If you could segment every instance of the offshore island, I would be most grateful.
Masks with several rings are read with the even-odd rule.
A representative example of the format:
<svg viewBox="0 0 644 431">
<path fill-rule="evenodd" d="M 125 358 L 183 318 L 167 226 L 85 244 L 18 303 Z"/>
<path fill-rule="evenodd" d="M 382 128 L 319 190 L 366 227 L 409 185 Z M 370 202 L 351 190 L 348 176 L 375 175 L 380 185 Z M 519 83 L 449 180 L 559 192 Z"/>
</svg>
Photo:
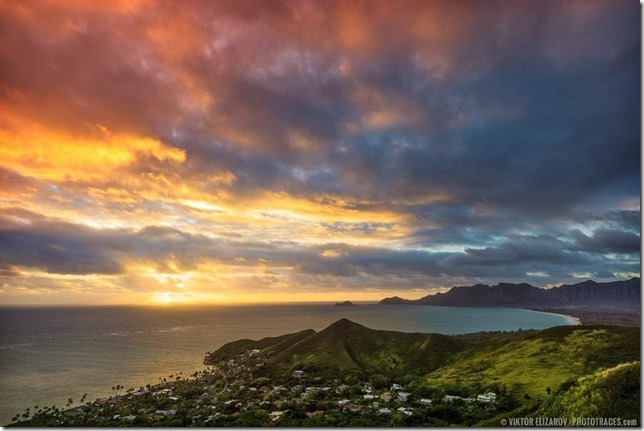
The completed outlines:
<svg viewBox="0 0 644 431">
<path fill-rule="evenodd" d="M 358 305 L 353 303 L 353 302 L 346 300 L 348 301 L 338 302 L 334 305 L 337 306 L 341 307 L 345 306 L 352 307 L 352 306 L 356 306 Z"/>
</svg>

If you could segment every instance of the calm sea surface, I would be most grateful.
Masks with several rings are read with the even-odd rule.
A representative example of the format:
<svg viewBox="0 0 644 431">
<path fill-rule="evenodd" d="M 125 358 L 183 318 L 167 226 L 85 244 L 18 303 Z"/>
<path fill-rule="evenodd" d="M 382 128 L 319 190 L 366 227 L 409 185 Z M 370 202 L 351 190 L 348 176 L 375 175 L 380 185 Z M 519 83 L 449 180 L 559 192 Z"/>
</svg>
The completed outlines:
<svg viewBox="0 0 644 431">
<path fill-rule="evenodd" d="M 337 307 L 332 304 L 300 304 L 290 305 L 173 307 L 4 308 L 0 308 L 0 424 L 7 424 L 13 416 L 28 407 L 51 405 L 63 407 L 70 396 L 77 403 L 82 393 L 88 393 L 88 400 L 110 395 L 112 387 L 119 384 L 127 388 L 156 383 L 160 378 L 181 372 L 185 375 L 204 368 L 202 361 L 206 351 L 213 351 L 227 342 L 242 338 L 256 339 L 312 328 L 319 331 L 343 316 L 371 328 L 413 332 L 430 332 L 454 334 L 488 330 L 538 329 L 571 323 L 565 316 L 516 309 L 500 308 L 463 308 L 420 306 L 383 306 L 363 304 L 357 307 Z"/>
</svg>

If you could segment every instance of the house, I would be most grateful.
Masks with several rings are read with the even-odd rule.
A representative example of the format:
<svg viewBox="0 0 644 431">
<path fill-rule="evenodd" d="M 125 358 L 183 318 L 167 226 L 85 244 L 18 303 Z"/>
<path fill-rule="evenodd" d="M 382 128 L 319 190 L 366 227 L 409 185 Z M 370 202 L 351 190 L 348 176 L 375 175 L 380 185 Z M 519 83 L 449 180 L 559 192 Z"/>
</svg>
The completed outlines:
<svg viewBox="0 0 644 431">
<path fill-rule="evenodd" d="M 274 422 L 280 419 L 285 413 L 285 411 L 274 411 L 268 414 L 268 415 L 270 419 Z"/>
<path fill-rule="evenodd" d="M 269 391 L 271 389 L 267 386 L 262 386 L 258 389 L 262 392 L 265 393 Z"/>
<path fill-rule="evenodd" d="M 349 388 L 349 386 L 345 384 L 340 384 L 336 389 L 336 393 L 339 394 L 343 393 L 345 391 Z"/>
<path fill-rule="evenodd" d="M 350 403 L 350 400 L 346 399 L 343 399 L 339 401 L 336 403 L 340 406 L 346 405 L 346 404 Z"/>
<path fill-rule="evenodd" d="M 492 392 L 488 392 L 488 393 L 482 395 L 478 395 L 477 397 L 477 401 L 485 403 L 488 403 L 496 401 L 496 394 Z"/>
<path fill-rule="evenodd" d="M 375 397 L 371 394 L 366 394 L 364 395 L 363 396 L 364 400 L 373 400 L 374 398 Z"/>
<path fill-rule="evenodd" d="M 411 416 L 413 412 L 404 407 L 400 407 L 396 410 L 408 416 Z"/>
<path fill-rule="evenodd" d="M 122 419 L 130 421 L 132 421 L 137 418 L 136 417 L 135 415 L 130 415 L 122 417 Z"/>
<path fill-rule="evenodd" d="M 354 403 L 348 403 L 350 404 L 346 404 L 345 408 L 347 408 L 351 411 L 355 413 L 361 411 L 362 409 L 362 407 L 361 406 Z"/>
<path fill-rule="evenodd" d="M 302 385 L 296 385 L 291 388 L 291 392 L 296 393 L 298 393 L 302 391 L 303 387 Z"/>
<path fill-rule="evenodd" d="M 304 378 L 306 377 L 306 373 L 304 371 L 300 370 L 296 370 L 292 373 L 292 377 L 298 379 Z"/>
<path fill-rule="evenodd" d="M 423 398 L 419 400 L 420 404 L 424 406 L 429 406 L 432 402 L 432 400 L 430 399 Z"/>
<path fill-rule="evenodd" d="M 391 412 L 392 411 L 388 408 L 380 408 L 378 411 L 379 414 L 390 414 Z"/>
<path fill-rule="evenodd" d="M 394 391 L 395 390 L 402 390 L 403 388 L 402 386 L 396 383 L 393 383 L 391 386 L 390 390 Z"/>
<path fill-rule="evenodd" d="M 380 395 L 380 397 L 383 401 L 387 402 L 391 400 L 393 396 L 392 395 L 390 392 L 384 392 L 384 393 Z"/>
<path fill-rule="evenodd" d="M 459 396 L 451 395 L 446 395 L 443 397 L 443 401 L 446 402 L 452 402 L 458 400 L 462 400 L 463 398 Z"/>
<path fill-rule="evenodd" d="M 409 397 L 410 393 L 406 392 L 399 392 L 397 396 L 397 400 L 404 402 L 407 401 L 408 397 Z"/>
</svg>

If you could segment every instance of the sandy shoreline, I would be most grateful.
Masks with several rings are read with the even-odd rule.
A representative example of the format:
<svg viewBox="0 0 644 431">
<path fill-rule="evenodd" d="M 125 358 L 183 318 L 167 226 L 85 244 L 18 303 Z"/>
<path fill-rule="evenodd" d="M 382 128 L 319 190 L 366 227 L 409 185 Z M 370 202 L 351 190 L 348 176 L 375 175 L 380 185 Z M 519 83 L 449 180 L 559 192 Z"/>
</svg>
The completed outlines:
<svg viewBox="0 0 644 431">
<path fill-rule="evenodd" d="M 573 316 L 560 314 L 563 316 L 567 318 L 571 324 L 572 325 L 580 325 L 582 324 L 581 319 Z"/>
<path fill-rule="evenodd" d="M 553 315 L 565 317 L 568 321 L 570 325 L 582 325 L 580 318 L 569 315 L 563 314 L 544 311 L 529 309 L 526 308 L 525 310 L 536 312 Z"/>
</svg>

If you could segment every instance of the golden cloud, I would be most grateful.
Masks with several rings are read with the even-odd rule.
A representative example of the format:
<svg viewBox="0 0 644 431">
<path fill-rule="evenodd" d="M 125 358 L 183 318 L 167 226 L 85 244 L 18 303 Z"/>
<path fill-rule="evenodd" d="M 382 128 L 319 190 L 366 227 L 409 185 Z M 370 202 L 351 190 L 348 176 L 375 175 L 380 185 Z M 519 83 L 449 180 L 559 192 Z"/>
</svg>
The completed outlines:
<svg viewBox="0 0 644 431">
<path fill-rule="evenodd" d="M 76 135 L 48 128 L 34 121 L 12 115 L 8 109 L 1 109 L 5 121 L 0 130 L 0 166 L 11 169 L 22 175 L 40 179 L 57 181 L 98 180 L 109 178 L 115 170 L 128 166 L 141 158 L 152 157 L 160 161 L 168 161 L 180 163 L 185 162 L 185 154 L 184 150 L 169 146 L 153 138 L 122 133 L 113 133 L 100 124 L 89 127 L 87 135 Z"/>
</svg>

